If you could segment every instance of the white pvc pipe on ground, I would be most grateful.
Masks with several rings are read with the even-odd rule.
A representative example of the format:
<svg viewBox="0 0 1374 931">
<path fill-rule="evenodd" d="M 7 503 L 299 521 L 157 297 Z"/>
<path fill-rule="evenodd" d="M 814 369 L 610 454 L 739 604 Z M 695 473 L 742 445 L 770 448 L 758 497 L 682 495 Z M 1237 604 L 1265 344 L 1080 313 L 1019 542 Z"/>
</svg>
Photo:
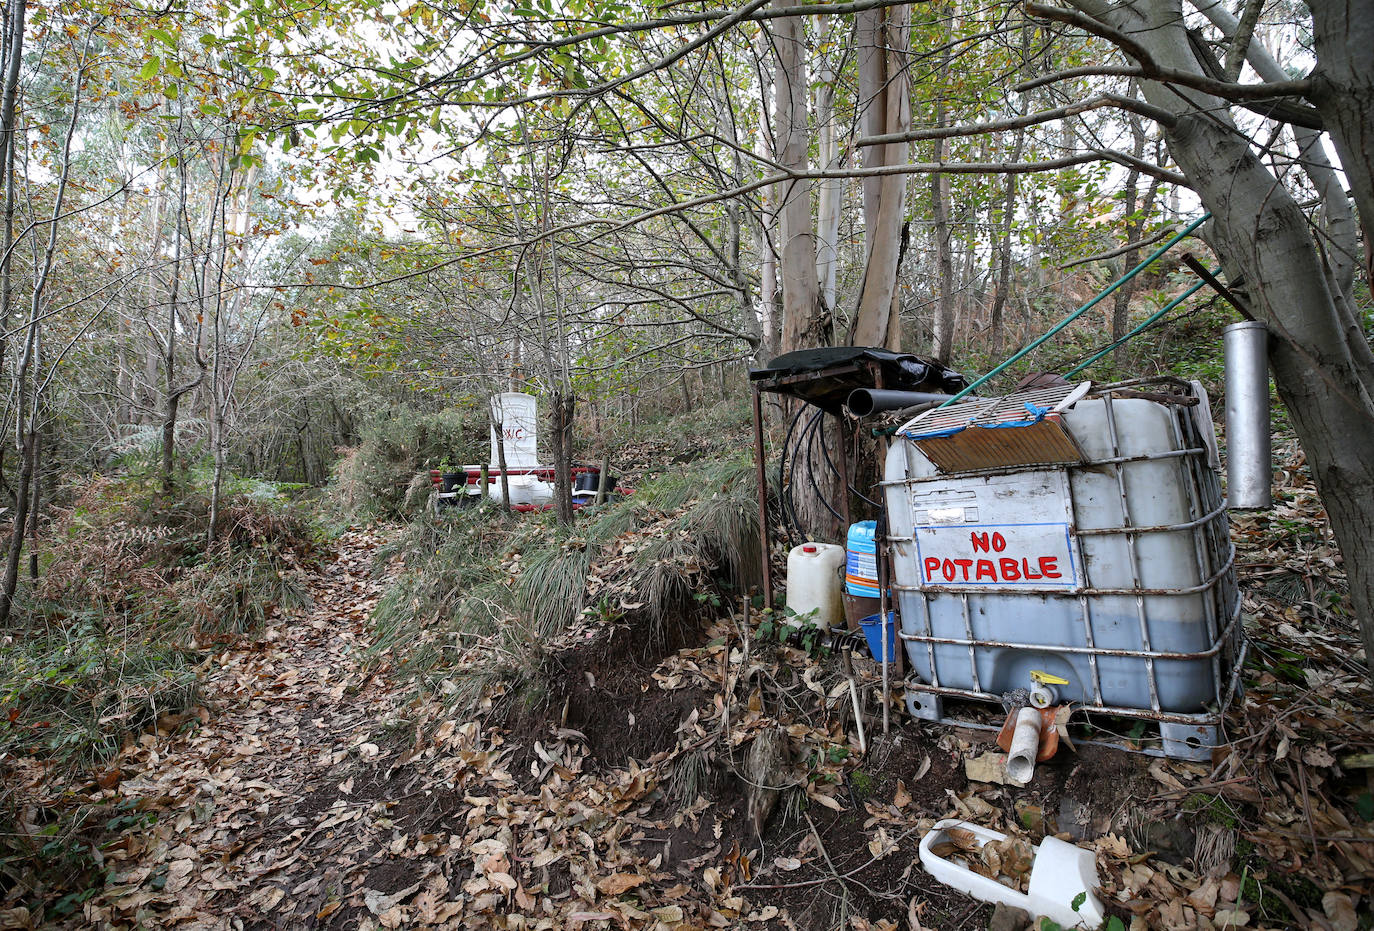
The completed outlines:
<svg viewBox="0 0 1374 931">
<path fill-rule="evenodd" d="M 1006 772 L 1009 779 L 1023 785 L 1029 782 L 1032 778 L 1039 749 L 1040 729 L 1042 718 L 1040 712 L 1032 707 L 1023 707 L 1018 714 L 1006 764 Z"/>
</svg>

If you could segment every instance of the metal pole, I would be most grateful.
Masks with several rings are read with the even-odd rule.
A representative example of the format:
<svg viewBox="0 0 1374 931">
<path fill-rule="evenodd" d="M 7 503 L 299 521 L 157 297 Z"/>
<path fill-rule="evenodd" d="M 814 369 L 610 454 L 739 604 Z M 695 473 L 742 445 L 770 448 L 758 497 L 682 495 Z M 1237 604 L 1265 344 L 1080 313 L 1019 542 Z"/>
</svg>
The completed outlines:
<svg viewBox="0 0 1374 931">
<path fill-rule="evenodd" d="M 875 536 L 875 546 L 879 584 L 879 598 L 880 602 L 879 625 L 881 650 L 883 731 L 884 737 L 889 736 L 890 724 L 890 672 L 892 660 L 887 629 L 889 606 L 888 589 L 889 583 L 887 533 L 887 520 L 885 510 L 878 518 Z"/>
<path fill-rule="evenodd" d="M 1271 506 L 1272 459 L 1269 402 L 1269 380 L 1267 364 L 1267 331 L 1263 322 L 1247 321 L 1227 326 L 1224 332 L 1226 433 L 1227 439 L 1227 507 L 1234 509 L 1263 509 Z"/>
<path fill-rule="evenodd" d="M 848 529 L 852 522 L 850 507 L 850 486 L 848 462 L 848 449 L 850 444 L 847 440 L 846 420 L 843 413 L 836 418 L 839 438 L 839 468 L 841 487 L 841 512 L 844 525 L 841 531 L 842 538 L 847 535 Z M 824 442 L 824 421 L 822 421 L 821 430 L 821 438 Z"/>
<path fill-rule="evenodd" d="M 1211 213 L 1206 213 L 1171 238 L 1152 254 L 1089 301 L 1070 314 L 1041 336 L 1015 353 L 1002 363 L 944 402 L 941 407 L 946 407 L 962 399 L 1033 351 L 1087 311 L 1134 277 L 1211 217 Z"/>
<path fill-rule="evenodd" d="M 754 434 L 759 506 L 759 525 L 764 604 L 764 608 L 771 611 L 773 605 L 772 598 L 772 583 L 770 559 L 770 530 L 767 503 L 767 479 L 766 474 L 761 395 L 760 387 L 755 383 L 753 402 Z"/>
</svg>

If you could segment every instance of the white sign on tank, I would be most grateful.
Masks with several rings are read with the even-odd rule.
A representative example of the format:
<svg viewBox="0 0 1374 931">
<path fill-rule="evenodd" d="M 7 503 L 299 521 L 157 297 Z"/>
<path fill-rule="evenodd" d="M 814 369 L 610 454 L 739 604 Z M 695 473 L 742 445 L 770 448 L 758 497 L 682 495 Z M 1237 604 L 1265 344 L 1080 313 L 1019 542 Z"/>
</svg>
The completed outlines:
<svg viewBox="0 0 1374 931">
<path fill-rule="evenodd" d="M 503 439 L 507 469 L 528 469 L 539 467 L 537 448 L 537 409 L 535 397 L 524 393 L 507 392 L 491 396 L 491 447 L 490 464 L 494 469 L 500 466 L 498 445 Z"/>
<path fill-rule="evenodd" d="M 1063 470 L 1024 471 L 1009 475 L 979 476 L 952 476 L 943 481 L 911 485 L 915 573 L 921 587 L 951 587 L 993 591 L 1060 589 L 1073 590 L 1081 586 L 1080 567 L 1070 529 L 1069 483 Z M 911 563 L 903 561 L 902 574 L 910 572 Z"/>
</svg>

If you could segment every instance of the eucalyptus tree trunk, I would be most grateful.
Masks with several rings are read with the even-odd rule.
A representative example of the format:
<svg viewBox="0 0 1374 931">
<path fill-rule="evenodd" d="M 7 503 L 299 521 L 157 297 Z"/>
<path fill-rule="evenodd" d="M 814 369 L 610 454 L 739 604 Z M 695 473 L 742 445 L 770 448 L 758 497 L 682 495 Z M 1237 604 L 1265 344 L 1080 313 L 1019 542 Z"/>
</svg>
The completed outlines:
<svg viewBox="0 0 1374 931">
<path fill-rule="evenodd" d="M 175 437 L 180 401 L 183 395 L 198 386 L 200 378 L 180 389 L 177 385 L 176 351 L 183 254 L 183 237 L 182 220 L 186 215 L 187 187 L 186 166 L 183 158 L 178 164 L 178 207 L 173 249 L 173 258 L 168 299 L 166 329 L 161 342 L 165 394 L 162 424 L 161 455 L 161 495 L 168 499 L 173 493 L 176 444 Z"/>
<path fill-rule="evenodd" d="M 833 316 L 821 299 L 817 269 L 817 238 L 812 225 L 812 184 L 803 176 L 780 182 L 781 256 L 783 308 L 782 350 L 786 351 L 830 345 L 833 339 Z M 808 123 L 808 69 L 803 17 L 792 16 L 774 20 L 771 26 L 776 60 L 776 112 L 775 133 L 778 163 L 785 171 L 806 172 L 811 138 Z M 790 488 L 800 532 L 808 538 L 838 539 L 842 529 L 826 503 L 842 493 L 833 472 L 824 465 L 827 454 L 833 460 L 838 445 L 824 437 L 827 426 L 823 421 L 815 432 L 794 431 L 787 455 L 801 467 L 793 471 L 799 481 Z M 800 416 L 804 425 L 816 412 L 798 400 L 786 406 L 788 416 Z M 797 0 L 779 0 L 778 9 L 797 7 Z"/>
<path fill-rule="evenodd" d="M 1124 201 L 1125 221 L 1123 225 L 1123 234 L 1127 242 L 1139 242 L 1154 206 L 1160 182 L 1157 178 L 1151 180 L 1142 198 L 1139 190 L 1140 170 L 1134 167 L 1129 168 L 1124 188 Z M 1112 342 L 1123 340 L 1128 330 L 1130 301 L 1139 288 L 1139 276 L 1126 282 L 1114 293 L 1111 326 Z M 1138 160 L 1144 160 L 1146 137 L 1140 118 L 1134 114 L 1126 114 L 1133 138 L 1131 155 Z M 1141 259 L 1141 248 L 1135 247 L 1125 252 L 1121 259 L 1121 273 L 1135 267 Z M 1123 342 L 1115 351 L 1114 359 L 1118 369 L 1124 369 L 1127 361 L 1127 344 Z"/>
<path fill-rule="evenodd" d="M 817 217 L 817 272 L 821 302 L 832 315 L 836 310 L 838 243 L 843 188 L 841 178 L 830 178 L 818 180 Z M 828 50 L 824 48 L 832 33 L 831 17 L 818 17 L 818 61 L 815 102 L 817 142 L 817 160 L 822 170 L 839 168 L 838 135 L 834 105 L 836 75 Z"/>
<path fill-rule="evenodd" d="M 754 346 L 762 344 L 762 330 L 754 311 L 754 298 L 752 282 L 745 268 L 743 241 L 746 213 L 746 207 L 740 199 L 732 198 L 724 204 L 728 223 L 728 235 L 725 254 L 728 274 L 735 289 L 740 312 L 741 329 L 755 339 Z M 741 141 L 737 116 L 730 97 L 726 71 L 722 63 L 719 86 L 712 80 L 710 87 L 718 134 L 729 142 L 732 184 L 740 184 L 744 176 L 744 145 Z M 599 404 L 596 414 L 599 420 Z"/>
<path fill-rule="evenodd" d="M 937 304 L 933 328 L 932 355 L 941 363 L 948 363 L 952 354 L 955 323 L 955 310 L 953 294 L 953 266 L 949 212 L 950 183 L 948 173 L 936 172 L 930 176 L 933 228 L 936 250 Z M 948 159 L 948 140 L 942 138 L 935 142 L 935 162 L 942 162 Z M 936 125 L 941 128 L 947 125 L 948 118 L 944 103 L 940 101 L 936 107 Z"/>
<path fill-rule="evenodd" d="M 227 206 L 233 189 L 234 165 L 225 155 L 235 134 L 227 123 L 221 130 L 220 147 L 215 161 L 216 175 L 207 210 L 205 239 L 200 248 L 202 265 L 194 280 L 197 291 L 198 321 L 208 321 L 210 326 L 208 359 L 204 353 L 203 338 L 198 331 L 197 360 L 201 373 L 200 385 L 204 393 L 212 460 L 212 476 L 205 542 L 207 552 L 213 547 L 217 539 L 224 459 L 224 424 L 223 375 L 225 368 L 223 339 L 225 323 L 224 281 L 230 258 Z M 209 374 L 208 386 L 203 380 Z"/>
<path fill-rule="evenodd" d="M 227 460 L 226 433 L 231 428 L 230 411 L 233 406 L 237 379 L 256 342 L 260 320 L 243 327 L 242 305 L 244 292 L 241 272 L 233 271 L 242 261 L 251 215 L 251 194 L 257 175 L 257 165 L 251 166 L 240 183 L 236 183 L 234 170 L 231 164 L 226 171 L 225 190 L 220 202 L 220 235 L 219 262 L 214 286 L 212 327 L 211 436 L 213 469 L 211 489 L 210 523 L 207 533 L 207 548 L 214 543 Z M 226 358 L 226 336 L 237 323 L 242 329 L 231 358 Z M 238 134 L 226 127 L 225 145 Z"/>
<path fill-rule="evenodd" d="M 898 272 L 902 253 L 902 230 L 906 215 L 906 174 L 896 173 L 866 177 L 863 182 L 866 261 L 862 288 L 850 338 L 851 344 L 900 348 Z M 864 136 L 907 133 L 911 124 L 909 63 L 910 7 L 902 6 L 860 12 L 856 17 L 861 117 Z M 864 168 L 878 168 L 906 164 L 909 160 L 909 144 L 903 140 L 864 147 Z"/>
<path fill-rule="evenodd" d="M 498 421 L 495 427 L 495 434 L 497 438 L 496 450 L 501 492 L 501 508 L 508 516 L 511 512 L 510 488 L 508 467 L 505 444 L 505 434 L 503 421 Z"/>
<path fill-rule="evenodd" d="M 554 454 L 555 498 L 556 515 L 561 525 L 570 526 L 573 520 L 571 476 L 573 430 L 575 407 L 575 397 L 570 391 L 566 392 L 560 389 L 553 393 L 550 406 L 550 420 Z"/>
<path fill-rule="evenodd" d="M 1003 182 L 1004 186 L 1001 221 L 994 250 L 996 269 L 995 289 L 989 318 L 990 336 L 990 345 L 994 354 L 1000 353 L 1004 345 L 1005 329 L 1005 307 L 1011 288 L 1012 240 L 1016 209 L 1017 185 L 1017 174 L 1008 173 Z M 1019 161 L 1024 150 L 1025 132 L 1023 127 L 1016 130 L 1011 157 L 1012 162 Z M 1028 108 L 1023 105 L 1022 116 Z"/>
<path fill-rule="evenodd" d="M 807 53 L 804 35 L 804 17 L 786 16 L 773 22 L 773 43 L 776 56 L 776 113 L 775 134 L 778 165 L 799 175 L 781 183 L 779 213 L 781 222 L 782 322 L 782 347 L 783 351 L 829 344 L 832 332 L 832 319 L 820 303 L 816 266 L 816 237 L 812 227 L 811 181 L 802 175 L 807 171 L 809 146 Z M 780 10 L 797 7 L 797 0 L 779 0 L 775 7 Z"/>
<path fill-rule="evenodd" d="M 5 9 L 3 41 L 4 81 L 0 99 L 0 170 L 4 170 L 3 201 L 3 234 L 0 245 L 4 252 L 0 254 L 0 367 L 4 366 L 7 354 L 13 293 L 12 270 L 14 247 L 14 214 L 17 202 L 16 181 L 16 147 L 13 143 L 17 135 L 16 106 L 26 13 L 26 0 L 9 0 Z M 0 482 L 3 482 L 4 443 L 0 443 Z M 2 613 L 9 614 L 7 601 Z"/>
<path fill-rule="evenodd" d="M 781 324 L 777 299 L 778 291 L 776 239 L 777 213 L 777 193 L 771 186 L 760 190 L 760 206 L 757 229 L 760 272 L 759 314 L 763 348 L 767 359 L 776 356 L 781 348 Z M 755 55 L 760 97 L 759 120 L 756 149 L 761 161 L 770 162 L 775 159 L 776 147 L 771 120 L 774 102 L 773 59 L 767 44 L 767 33 L 761 30 L 755 44 Z"/>
<path fill-rule="evenodd" d="M 147 396 L 153 383 L 151 379 L 146 387 L 141 383 L 132 358 L 133 324 L 134 307 L 119 316 L 118 370 L 116 374 L 117 408 L 117 427 L 126 431 L 134 422 L 146 423 L 146 415 L 155 399 Z M 153 193 L 147 219 L 151 241 L 148 248 L 148 265 L 144 285 L 142 311 L 137 315 L 151 324 L 150 316 L 159 305 L 159 270 L 163 237 L 162 232 L 165 204 L 167 197 L 167 141 L 160 141 Z M 149 351 L 139 361 L 144 372 L 156 373 L 161 354 Z M 170 113 L 170 101 L 164 101 L 164 113 Z"/>
</svg>

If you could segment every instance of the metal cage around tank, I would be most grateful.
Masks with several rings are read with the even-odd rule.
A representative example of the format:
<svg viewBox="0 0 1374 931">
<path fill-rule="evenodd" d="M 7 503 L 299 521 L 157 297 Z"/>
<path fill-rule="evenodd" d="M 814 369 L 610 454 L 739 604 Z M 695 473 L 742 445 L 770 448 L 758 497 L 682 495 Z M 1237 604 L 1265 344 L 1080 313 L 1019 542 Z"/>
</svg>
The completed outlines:
<svg viewBox="0 0 1374 931">
<path fill-rule="evenodd" d="M 1244 651 L 1234 554 L 1217 470 L 1219 465 L 1206 398 L 1198 384 L 1157 377 L 1090 389 L 1084 384 L 997 399 L 945 406 L 906 423 L 889 455 L 885 480 L 894 596 L 900 607 L 902 644 L 913 671 L 906 684 L 908 709 L 918 717 L 946 721 L 944 698 L 1001 701 L 1008 691 L 1025 686 L 1027 670 L 1044 666 L 1071 681 L 1062 698 L 1085 710 L 1159 722 L 1164 755 L 1202 760 L 1219 740 L 1220 719 L 1234 694 Z M 1006 579 L 977 559 L 977 578 L 966 578 L 975 563 L 954 567 L 931 554 L 968 531 L 974 548 L 997 525 L 1007 536 L 1051 541 L 1049 562 L 1005 565 Z M 1034 427 L 968 433 L 956 451 L 940 445 L 967 427 Z M 1036 417 L 1008 422 L 1015 413 L 1023 403 Z"/>
</svg>

